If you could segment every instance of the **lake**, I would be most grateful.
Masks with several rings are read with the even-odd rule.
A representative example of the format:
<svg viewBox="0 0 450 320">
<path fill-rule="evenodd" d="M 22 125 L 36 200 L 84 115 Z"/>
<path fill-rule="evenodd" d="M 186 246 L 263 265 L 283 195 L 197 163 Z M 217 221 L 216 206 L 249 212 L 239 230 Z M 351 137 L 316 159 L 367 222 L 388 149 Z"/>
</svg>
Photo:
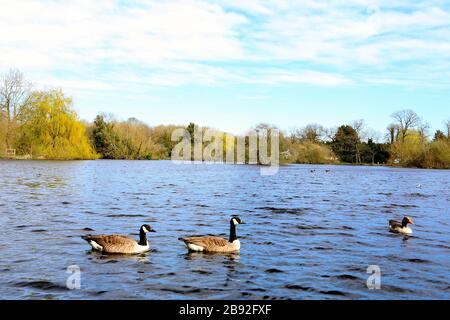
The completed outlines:
<svg viewBox="0 0 450 320">
<path fill-rule="evenodd" d="M 100 160 L 72 162 L 28 161 L 0 161 L 0 272 L 0 298 L 5 299 L 450 299 L 450 171 L 371 167 L 294 165 L 282 167 L 276 176 L 261 176 L 258 166 L 218 165 L 178 165 L 168 161 L 115 161 Z M 137 256 L 108 256 L 91 252 L 89 245 L 79 237 L 90 233 L 101 234 L 116 233 L 138 237 L 139 226 L 149 223 L 158 232 L 149 234 L 152 252 Z M 183 243 L 177 240 L 181 236 L 208 234 L 228 236 L 229 218 L 236 213 L 247 223 L 237 227 L 242 246 L 240 254 L 188 254 Z M 406 237 L 388 233 L 388 219 L 400 219 L 409 214 L 415 221 L 413 237 Z M 69 290 L 66 285 L 68 267 L 74 265 L 81 269 L 80 290 Z M 369 290 L 367 285 L 369 265 L 377 265 L 381 271 L 381 290 Z"/>
</svg>

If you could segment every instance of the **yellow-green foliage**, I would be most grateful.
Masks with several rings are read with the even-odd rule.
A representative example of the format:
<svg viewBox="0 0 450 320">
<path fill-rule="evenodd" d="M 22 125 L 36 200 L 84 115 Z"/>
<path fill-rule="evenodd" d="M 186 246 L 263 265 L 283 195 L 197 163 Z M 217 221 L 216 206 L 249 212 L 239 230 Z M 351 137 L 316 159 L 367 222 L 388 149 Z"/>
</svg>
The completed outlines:
<svg viewBox="0 0 450 320">
<path fill-rule="evenodd" d="M 391 150 L 391 160 L 395 164 L 408 167 L 421 167 L 425 158 L 426 148 L 426 142 L 420 135 L 417 131 L 410 131 L 403 141 L 399 140 L 392 145 Z"/>
<path fill-rule="evenodd" d="M 237 147 L 237 138 L 234 136 L 226 134 L 223 134 L 223 157 L 224 161 L 230 160 L 234 161 L 238 160 L 236 159 Z"/>
<path fill-rule="evenodd" d="M 152 155 L 152 159 L 171 159 L 171 152 L 174 147 L 178 142 L 171 141 L 173 131 L 182 127 L 173 125 L 161 125 L 151 128 L 150 132 L 152 138 L 153 144 L 151 148 Z"/>
<path fill-rule="evenodd" d="M 114 129 L 120 139 L 121 139 L 123 147 L 121 153 L 125 159 L 151 159 L 152 155 L 152 149 L 153 143 L 150 134 L 151 129 L 145 124 L 137 119 L 132 118 L 124 122 L 118 122 L 114 123 Z"/>
<path fill-rule="evenodd" d="M 393 144 L 391 148 L 391 160 L 394 164 L 406 167 L 433 168 L 450 168 L 450 144 L 448 140 L 438 140 L 431 142 L 429 142 L 425 139 L 416 131 L 409 131 L 404 141 L 398 141 Z"/>
<path fill-rule="evenodd" d="M 33 93 L 31 97 L 31 102 L 25 113 L 25 120 L 22 127 L 23 135 L 21 141 L 29 147 L 29 151 L 35 157 L 41 157 L 47 159 L 95 159 L 97 156 L 90 144 L 87 138 L 84 124 L 78 118 L 76 112 L 72 110 L 72 100 L 64 95 L 61 90 L 53 90 L 49 91 L 38 91 Z"/>
<path fill-rule="evenodd" d="M 312 142 L 306 141 L 304 142 L 296 143 L 291 146 L 291 153 L 292 161 L 296 163 L 317 164 L 328 164 L 336 162 L 336 157 L 331 150 L 327 146 Z"/>
<path fill-rule="evenodd" d="M 437 140 L 430 143 L 426 154 L 424 163 L 424 167 L 430 168 L 445 169 L 450 169 L 450 141 L 446 140 Z"/>
</svg>

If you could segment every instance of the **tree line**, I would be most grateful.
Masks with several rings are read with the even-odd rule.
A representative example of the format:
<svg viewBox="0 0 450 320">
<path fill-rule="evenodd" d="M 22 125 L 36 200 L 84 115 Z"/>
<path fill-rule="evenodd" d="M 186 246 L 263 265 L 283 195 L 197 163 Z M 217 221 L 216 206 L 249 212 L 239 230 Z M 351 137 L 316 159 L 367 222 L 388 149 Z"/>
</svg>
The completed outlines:
<svg viewBox="0 0 450 320">
<path fill-rule="evenodd" d="M 408 109 L 395 112 L 391 116 L 393 122 L 387 126 L 385 137 L 380 137 L 379 133 L 366 127 L 364 120 L 359 120 L 334 128 L 325 128 L 316 124 L 306 126 L 298 130 L 293 130 L 290 135 L 292 140 L 300 144 L 307 142 L 326 148 L 335 155 L 335 159 L 341 163 L 357 164 L 368 164 L 395 165 L 405 167 L 432 168 L 446 169 L 450 168 L 450 119 L 444 122 L 444 130 L 437 130 L 434 134 L 430 134 L 430 125 L 421 118 L 413 110 Z M 303 158 L 293 162 L 304 163 Z M 319 160 L 313 163 L 320 163 Z"/>
<path fill-rule="evenodd" d="M 16 158 L 51 159 L 98 159 L 160 160 L 171 159 L 172 151 L 178 142 L 172 140 L 172 133 L 183 126 L 163 125 L 152 127 L 135 118 L 120 120 L 109 114 L 100 114 L 91 122 L 81 121 L 73 108 L 72 99 L 59 89 L 35 90 L 19 71 L 13 70 L 0 77 L 0 157 L 8 157 L 13 153 Z M 362 119 L 334 128 L 327 128 L 317 124 L 312 124 L 286 132 L 280 131 L 279 138 L 281 163 L 331 164 L 335 163 L 395 165 L 407 167 L 434 168 L 450 168 L 450 119 L 444 123 L 443 128 L 431 134 L 429 125 L 412 110 L 402 110 L 392 114 L 392 123 L 388 125 L 384 137 L 380 137 L 379 133 L 368 128 Z M 238 140 L 222 132 L 224 153 Z M 270 133 L 275 127 L 265 124 L 258 124 L 251 131 L 266 130 Z M 195 129 L 199 126 L 191 122 L 186 128 L 193 135 Z M 245 139 L 246 147 L 249 139 Z"/>
</svg>

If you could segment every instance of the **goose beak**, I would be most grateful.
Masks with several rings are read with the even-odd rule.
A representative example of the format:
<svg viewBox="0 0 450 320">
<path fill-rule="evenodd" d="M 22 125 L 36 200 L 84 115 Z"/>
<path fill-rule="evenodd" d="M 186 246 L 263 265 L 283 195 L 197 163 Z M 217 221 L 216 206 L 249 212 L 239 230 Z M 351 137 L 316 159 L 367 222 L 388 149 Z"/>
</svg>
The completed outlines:
<svg viewBox="0 0 450 320">
<path fill-rule="evenodd" d="M 151 229 L 150 232 L 155 233 L 157 232 L 153 229 Z"/>
</svg>

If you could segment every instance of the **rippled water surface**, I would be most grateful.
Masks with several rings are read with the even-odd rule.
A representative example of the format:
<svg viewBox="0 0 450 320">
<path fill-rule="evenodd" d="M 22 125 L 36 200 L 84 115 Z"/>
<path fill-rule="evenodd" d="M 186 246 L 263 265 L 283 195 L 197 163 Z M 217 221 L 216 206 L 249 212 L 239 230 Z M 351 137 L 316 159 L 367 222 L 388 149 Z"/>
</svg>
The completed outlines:
<svg viewBox="0 0 450 320">
<path fill-rule="evenodd" d="M 284 166 L 275 177 L 263 177 L 256 166 L 206 165 L 177 165 L 170 162 L 95 161 L 82 162 L 0 161 L 0 298 L 8 299 L 450 299 L 450 171 L 417 170 L 376 167 L 315 166 Z M 105 256 L 91 252 L 81 236 L 91 233 L 119 233 L 136 237 L 142 223 L 150 223 L 158 232 L 150 235 L 152 252 L 138 256 Z M 187 254 L 184 245 L 176 239 L 185 235 L 214 234 L 228 236 L 229 216 L 238 213 L 247 224 L 239 226 L 238 231 L 242 245 L 241 254 L 227 255 Z M 409 215 L 415 219 L 414 236 L 408 238 L 388 233 L 387 220 Z M 81 289 L 71 291 L 66 288 L 67 266 L 76 265 L 81 268 Z M 378 265 L 382 271 L 381 290 L 367 290 L 368 265 Z"/>
</svg>

